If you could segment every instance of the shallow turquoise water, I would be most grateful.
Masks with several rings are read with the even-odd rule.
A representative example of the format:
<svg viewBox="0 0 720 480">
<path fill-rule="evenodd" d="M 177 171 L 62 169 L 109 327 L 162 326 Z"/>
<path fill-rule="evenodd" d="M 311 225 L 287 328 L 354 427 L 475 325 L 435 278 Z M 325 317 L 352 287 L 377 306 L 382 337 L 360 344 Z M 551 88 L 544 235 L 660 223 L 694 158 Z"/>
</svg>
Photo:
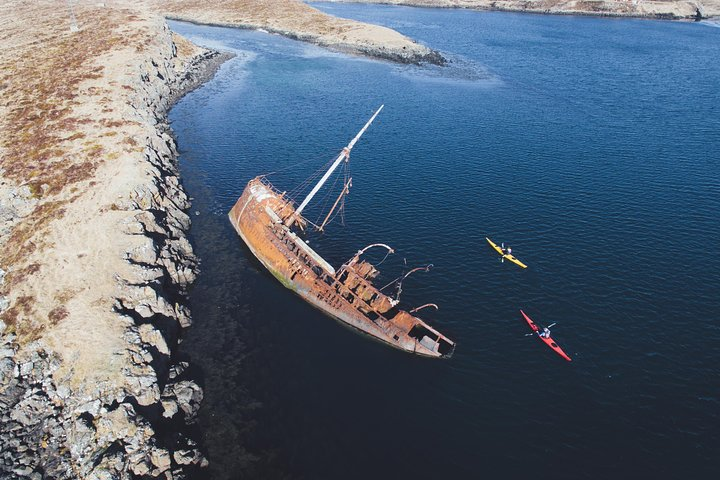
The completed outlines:
<svg viewBox="0 0 720 480">
<path fill-rule="evenodd" d="M 342 55 L 260 32 L 172 24 L 174 29 L 201 43 L 236 51 L 239 56 L 223 66 L 214 80 L 181 101 L 169 115 L 180 146 L 183 182 L 194 199 L 192 241 L 202 261 L 202 273 L 191 294 L 194 324 L 181 347 L 199 369 L 207 395 L 200 419 L 215 478 L 609 478 L 705 478 L 720 469 L 719 373 L 720 235 L 720 29 L 698 24 L 354 5 L 318 4 L 331 13 L 390 26 L 438 50 L 453 61 L 447 69 L 407 67 Z M 325 236 L 310 235 L 312 246 L 336 267 L 368 243 L 387 242 L 399 252 L 380 266 L 386 282 L 401 274 L 404 267 L 434 263 L 432 272 L 413 275 L 404 283 L 402 300 L 409 307 L 434 301 L 441 309 L 424 317 L 459 344 L 451 361 L 422 360 L 393 350 L 347 330 L 300 301 L 263 270 L 235 234 L 225 215 L 251 177 L 269 172 L 276 187 L 290 191 L 338 152 L 382 102 L 386 107 L 352 153 L 353 185 L 342 226 L 336 221 Z M 527 333 L 519 307 L 542 324 L 557 322 L 553 336 L 575 361 L 568 364 Z M 499 262 L 483 237 L 509 242 L 528 270 Z M 321 214 L 318 209 L 307 211 L 312 221 Z"/>
</svg>

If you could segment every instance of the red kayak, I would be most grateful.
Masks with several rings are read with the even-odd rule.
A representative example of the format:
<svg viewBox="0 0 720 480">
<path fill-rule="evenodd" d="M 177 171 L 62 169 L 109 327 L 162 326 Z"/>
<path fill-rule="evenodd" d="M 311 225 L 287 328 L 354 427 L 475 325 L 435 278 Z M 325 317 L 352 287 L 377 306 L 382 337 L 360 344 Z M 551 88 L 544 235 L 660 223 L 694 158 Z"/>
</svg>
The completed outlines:
<svg viewBox="0 0 720 480">
<path fill-rule="evenodd" d="M 568 361 L 572 361 L 570 357 L 563 351 L 551 337 L 547 338 L 539 335 L 540 331 L 538 326 L 521 310 L 520 311 L 521 313 L 534 332 L 538 334 L 539 338 L 551 348 L 559 355 Z"/>
</svg>

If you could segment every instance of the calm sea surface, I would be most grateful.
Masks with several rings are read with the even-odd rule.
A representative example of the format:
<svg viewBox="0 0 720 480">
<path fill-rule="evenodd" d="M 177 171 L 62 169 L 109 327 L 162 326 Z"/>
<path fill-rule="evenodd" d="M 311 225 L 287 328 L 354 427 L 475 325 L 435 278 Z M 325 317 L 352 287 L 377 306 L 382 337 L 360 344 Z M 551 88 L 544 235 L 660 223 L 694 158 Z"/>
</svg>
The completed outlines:
<svg viewBox="0 0 720 480">
<path fill-rule="evenodd" d="M 198 42 L 238 53 L 208 84 L 184 98 L 169 114 L 181 149 L 182 181 L 193 199 L 191 239 L 203 270 L 191 294 L 194 323 L 181 348 L 196 366 L 207 395 L 199 417 L 214 479 L 506 478 L 510 479 L 715 478 L 720 468 L 720 29 L 701 24 L 348 5 L 318 4 L 326 12 L 389 26 L 445 54 L 452 62 L 447 68 L 409 67 L 347 56 L 260 32 L 172 23 L 174 29 Z M 392 349 L 346 329 L 296 297 L 259 266 L 225 217 L 249 179 L 264 172 L 279 189 L 291 191 L 338 153 L 381 103 L 386 108 L 354 149 L 350 166 L 354 183 L 345 210 L 345 227 L 337 218 L 324 236 L 309 234 L 309 243 L 336 267 L 368 243 L 385 242 L 398 251 L 381 265 L 381 285 L 414 266 L 433 263 L 431 272 L 412 275 L 403 285 L 402 302 L 409 308 L 433 301 L 440 311 L 424 310 L 427 321 L 458 342 L 456 353 L 449 361 L 421 359 Z M 567 363 L 527 332 L 520 307 L 541 324 L 555 323 L 553 337 L 574 359 Z M 483 237 L 509 243 L 528 270 L 500 262 Z M 337 191 L 324 190 L 306 216 L 315 221 Z"/>
</svg>

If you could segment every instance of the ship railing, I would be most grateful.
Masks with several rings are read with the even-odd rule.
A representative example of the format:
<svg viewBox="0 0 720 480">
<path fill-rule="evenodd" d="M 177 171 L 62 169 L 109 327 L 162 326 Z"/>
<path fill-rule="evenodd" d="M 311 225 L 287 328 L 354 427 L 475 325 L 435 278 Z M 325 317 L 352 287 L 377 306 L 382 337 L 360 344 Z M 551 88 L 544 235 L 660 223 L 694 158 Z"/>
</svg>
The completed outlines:
<svg viewBox="0 0 720 480">
<path fill-rule="evenodd" d="M 256 177 L 258 181 L 264 185 L 267 188 L 277 195 L 282 198 L 286 198 L 284 192 L 282 192 L 278 189 L 269 181 L 265 175 L 261 175 L 261 176 Z M 289 197 L 287 200 L 291 201 L 290 200 Z"/>
<path fill-rule="evenodd" d="M 335 277 L 324 272 L 319 275 L 321 280 L 332 287 L 338 286 L 338 297 L 343 301 L 365 314 L 368 319 L 377 325 L 380 320 L 386 324 L 393 324 L 387 317 L 375 310 L 363 299 Z M 446 337 L 419 318 L 415 317 L 420 323 L 420 325 L 436 335 L 434 350 L 421 342 L 416 337 L 411 337 L 414 342 L 413 351 L 417 352 L 418 344 L 429 350 L 439 352 L 439 342 L 444 339 L 449 342 L 454 350 L 455 345 Z M 368 311 L 374 313 L 377 317 L 373 319 L 355 305 L 356 302 L 363 302 L 371 309 Z M 302 262 L 312 269 L 316 264 L 312 259 L 308 258 Z M 355 299 L 352 303 L 343 295 L 342 290 L 343 290 Z M 450 355 L 453 355 L 451 350 Z"/>
<path fill-rule="evenodd" d="M 312 269 L 317 266 L 321 273 L 315 272 L 321 280 L 333 288 L 337 287 L 339 297 L 345 302 L 362 313 L 375 324 L 382 322 L 386 324 L 392 324 L 392 321 L 383 314 L 374 309 L 369 302 L 365 301 L 362 297 L 353 291 L 337 278 L 337 275 L 330 275 L 312 258 L 307 257 L 300 260 Z M 450 341 L 445 336 L 421 319 L 407 312 L 420 323 L 419 324 L 437 337 L 435 341 L 436 345 L 443 339 Z M 366 313 L 357 306 L 357 302 L 361 302 L 369 307 Z M 367 283 L 366 288 L 370 288 L 380 293 L 371 283 Z M 416 345 L 419 344 L 426 348 L 427 346 L 419 342 L 417 338 L 410 337 L 414 339 Z M 343 294 L 343 289 L 350 297 L 354 298 L 352 302 Z M 377 316 L 374 319 L 368 315 L 371 312 Z"/>
<path fill-rule="evenodd" d="M 287 192 L 281 191 L 277 188 L 269 181 L 265 175 L 262 175 L 255 178 L 261 183 L 261 184 L 274 193 L 283 201 L 287 203 L 292 208 L 293 212 L 296 210 L 297 206 L 296 202 L 293 199 L 286 195 Z M 310 221 L 301 215 L 295 214 L 297 219 L 301 219 L 307 223 L 313 224 Z"/>
</svg>

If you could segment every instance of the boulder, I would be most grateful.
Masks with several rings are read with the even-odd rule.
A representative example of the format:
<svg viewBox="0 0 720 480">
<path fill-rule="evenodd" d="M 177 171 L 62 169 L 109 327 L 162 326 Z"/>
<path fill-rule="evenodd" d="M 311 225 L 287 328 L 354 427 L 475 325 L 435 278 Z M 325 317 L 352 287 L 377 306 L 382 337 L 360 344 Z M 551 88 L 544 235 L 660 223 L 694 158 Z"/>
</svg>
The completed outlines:
<svg viewBox="0 0 720 480">
<path fill-rule="evenodd" d="M 170 351 L 166 342 L 161 332 L 149 324 L 143 324 L 138 327 L 138 330 L 141 340 L 145 343 L 154 347 L 157 351 L 163 355 L 170 356 Z"/>
<path fill-rule="evenodd" d="M 193 419 L 199 410 L 203 395 L 202 389 L 195 383 L 189 380 L 184 380 L 172 385 L 172 390 L 177 400 L 178 405 L 185 414 L 187 419 Z"/>
<path fill-rule="evenodd" d="M 150 459 L 153 465 L 154 465 L 162 472 L 170 468 L 171 464 L 171 458 L 169 453 L 166 449 L 153 449 L 150 455 Z"/>
<path fill-rule="evenodd" d="M 176 401 L 170 398 L 171 399 L 163 399 L 161 403 L 163 408 L 163 417 L 168 418 L 172 418 L 178 411 L 178 405 Z"/>
</svg>

